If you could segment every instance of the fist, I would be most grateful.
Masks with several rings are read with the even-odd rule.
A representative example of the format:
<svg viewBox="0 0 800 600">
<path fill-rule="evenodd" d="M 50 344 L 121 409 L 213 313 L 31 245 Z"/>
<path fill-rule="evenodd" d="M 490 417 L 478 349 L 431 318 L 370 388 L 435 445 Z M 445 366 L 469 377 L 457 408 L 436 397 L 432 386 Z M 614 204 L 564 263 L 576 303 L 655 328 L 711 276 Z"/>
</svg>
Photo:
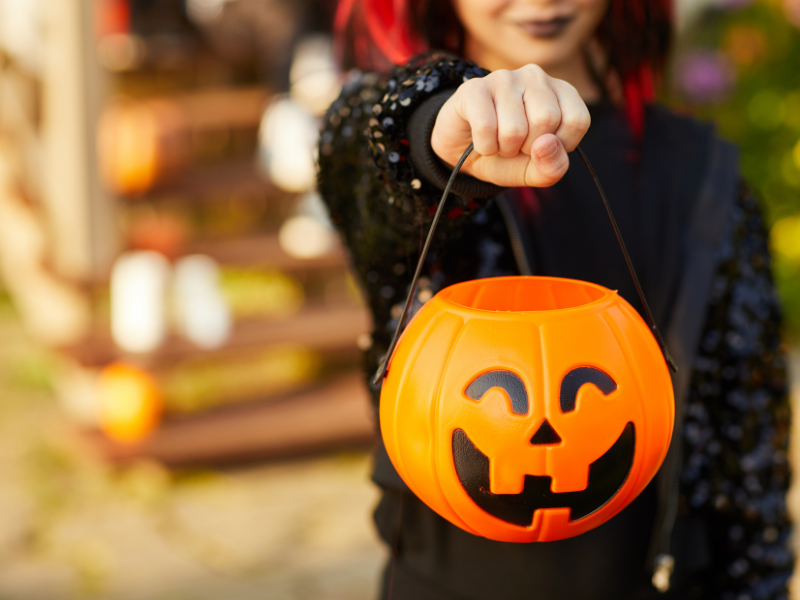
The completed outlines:
<svg viewBox="0 0 800 600">
<path fill-rule="evenodd" d="M 570 163 L 566 153 L 575 149 L 590 126 L 590 112 L 574 87 L 567 82 L 550 77 L 537 65 L 529 65 L 513 71 L 498 70 L 482 78 L 469 80 L 461 85 L 440 110 L 432 134 L 432 147 L 437 156 L 450 165 L 455 165 L 471 141 L 475 148 L 461 170 L 482 180 L 506 187 L 528 186 L 543 187 L 554 185 L 566 172 Z"/>
</svg>

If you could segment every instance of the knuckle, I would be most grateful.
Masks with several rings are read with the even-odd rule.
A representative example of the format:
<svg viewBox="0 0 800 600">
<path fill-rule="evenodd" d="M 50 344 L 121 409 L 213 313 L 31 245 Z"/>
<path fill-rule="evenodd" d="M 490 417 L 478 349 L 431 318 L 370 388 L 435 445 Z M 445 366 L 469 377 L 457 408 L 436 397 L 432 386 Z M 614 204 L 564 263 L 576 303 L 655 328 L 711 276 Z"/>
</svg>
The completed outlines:
<svg viewBox="0 0 800 600">
<path fill-rule="evenodd" d="M 520 68 L 519 71 L 532 76 L 539 77 L 546 75 L 542 67 L 538 65 L 533 63 L 529 63 Z"/>
<path fill-rule="evenodd" d="M 558 111 L 549 109 L 539 109 L 531 119 L 531 124 L 536 130 L 551 133 L 557 129 L 561 122 L 561 115 Z"/>
<path fill-rule="evenodd" d="M 471 95 L 484 90 L 486 86 L 485 78 L 473 78 L 461 84 L 458 89 L 458 92 L 462 94 L 466 94 L 466 99 L 469 99 Z"/>
<path fill-rule="evenodd" d="M 523 124 L 511 124 L 501 129 L 500 136 L 502 140 L 512 142 L 520 142 L 525 140 L 528 134 L 528 128 Z"/>
<path fill-rule="evenodd" d="M 580 133 L 584 133 L 589 129 L 591 122 L 591 118 L 588 112 L 581 112 L 571 116 L 563 120 L 562 126 L 572 132 Z"/>
<path fill-rule="evenodd" d="M 506 69 L 499 69 L 492 72 L 489 76 L 495 80 L 504 81 L 510 80 L 512 77 L 512 72 Z"/>
<path fill-rule="evenodd" d="M 480 122 L 472 125 L 473 135 L 480 138 L 495 138 L 497 131 L 497 126 L 493 123 L 484 122 Z"/>
<path fill-rule="evenodd" d="M 498 150 L 497 145 L 493 140 L 486 139 L 482 140 L 474 140 L 474 147 L 477 153 L 484 156 L 489 156 L 495 154 Z"/>
<path fill-rule="evenodd" d="M 505 69 L 499 69 L 499 70 L 492 72 L 489 77 L 492 77 L 492 82 L 494 90 L 508 88 L 514 85 L 515 79 L 514 73 Z"/>
</svg>

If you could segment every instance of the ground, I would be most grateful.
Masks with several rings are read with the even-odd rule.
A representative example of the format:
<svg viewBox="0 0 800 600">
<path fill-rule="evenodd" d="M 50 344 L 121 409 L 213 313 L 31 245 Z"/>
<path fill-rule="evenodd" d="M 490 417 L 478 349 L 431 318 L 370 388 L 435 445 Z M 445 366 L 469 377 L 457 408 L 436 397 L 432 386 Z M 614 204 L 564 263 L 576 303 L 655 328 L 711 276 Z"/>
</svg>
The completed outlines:
<svg viewBox="0 0 800 600">
<path fill-rule="evenodd" d="M 369 458 L 366 453 L 347 453 L 219 471 L 171 472 L 154 463 L 143 462 L 124 468 L 110 468 L 82 449 L 54 399 L 50 381 L 58 366 L 52 355 L 35 345 L 24 335 L 7 301 L 0 303 L 0 600 L 207 600 L 225 598 L 240 600 L 367 600 L 375 597 L 379 572 L 386 555 L 369 520 L 378 492 L 368 480 Z"/>
</svg>

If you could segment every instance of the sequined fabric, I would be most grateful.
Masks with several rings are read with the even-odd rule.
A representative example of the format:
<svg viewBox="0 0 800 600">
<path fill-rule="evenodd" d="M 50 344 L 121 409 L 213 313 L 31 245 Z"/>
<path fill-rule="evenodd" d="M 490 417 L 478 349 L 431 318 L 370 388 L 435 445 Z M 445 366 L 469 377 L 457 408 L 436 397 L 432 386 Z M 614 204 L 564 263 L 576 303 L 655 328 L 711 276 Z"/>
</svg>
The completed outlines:
<svg viewBox="0 0 800 600">
<path fill-rule="evenodd" d="M 405 136 L 405 127 L 415 108 L 433 93 L 456 87 L 468 79 L 485 75 L 487 71 L 445 53 L 431 53 L 394 70 L 391 77 L 354 73 L 328 111 L 319 144 L 319 189 L 347 246 L 360 284 L 373 315 L 375 326 L 372 346 L 366 353 L 365 370 L 374 372 L 390 341 L 424 237 L 441 194 L 440 190 L 419 175 L 409 159 L 409 143 Z M 440 224 L 418 294 L 418 305 L 447 285 L 468 279 L 516 272 L 504 228 L 492 203 L 453 197 L 446 217 Z M 476 243 L 462 243 L 465 237 Z"/>
<path fill-rule="evenodd" d="M 684 517 L 701 517 L 708 526 L 714 564 L 698 576 L 691 589 L 692 597 L 731 600 L 768 600 L 784 598 L 793 558 L 786 544 L 791 530 L 784 500 L 789 484 L 787 457 L 789 417 L 784 353 L 779 336 L 780 312 L 769 269 L 769 255 L 758 205 L 745 187 L 741 186 L 732 217 L 732 234 L 722 249 L 700 348 L 695 364 L 682 435 L 684 440 L 680 511 Z M 387 349 L 428 224 L 442 192 L 417 174 L 408 156 L 407 122 L 416 107 L 434 92 L 456 87 L 468 79 L 485 75 L 486 71 L 447 54 L 432 53 L 396 69 L 389 77 L 355 73 L 327 114 L 319 148 L 320 189 L 346 245 L 375 322 L 372 347 L 365 352 L 365 373 L 370 376 Z M 417 295 L 417 307 L 444 286 L 469 279 L 517 273 L 505 227 L 493 202 L 456 198 L 440 228 Z"/>
<path fill-rule="evenodd" d="M 680 503 L 682 514 L 702 516 L 709 527 L 715 562 L 708 574 L 692 589 L 693 597 L 729 600 L 754 600 L 786 597 L 786 583 L 792 572 L 793 559 L 788 543 L 791 530 L 786 505 L 789 476 L 788 458 L 789 426 L 785 354 L 779 337 L 780 311 L 770 271 L 770 259 L 758 204 L 745 186 L 740 186 L 738 201 L 731 214 L 733 235 L 724 245 L 712 291 L 704 331 L 695 362 L 683 426 L 684 447 Z"/>
</svg>

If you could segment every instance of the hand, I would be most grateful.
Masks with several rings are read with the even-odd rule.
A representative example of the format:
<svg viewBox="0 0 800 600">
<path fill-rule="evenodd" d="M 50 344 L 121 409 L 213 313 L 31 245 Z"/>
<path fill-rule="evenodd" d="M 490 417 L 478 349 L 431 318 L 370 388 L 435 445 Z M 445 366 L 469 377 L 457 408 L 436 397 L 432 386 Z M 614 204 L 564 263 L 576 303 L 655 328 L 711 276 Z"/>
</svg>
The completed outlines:
<svg viewBox="0 0 800 600">
<path fill-rule="evenodd" d="M 568 152 L 575 148 L 590 126 L 590 113 L 574 87 L 567 82 L 550 77 L 537 65 L 528 65 L 514 71 L 498 70 L 482 78 L 473 79 L 463 83 L 440 110 L 432 134 L 432 149 L 445 162 L 454 166 L 470 142 L 474 142 L 474 150 L 461 170 L 482 180 L 508 187 L 526 186 L 545 187 L 555 184 L 566 172 L 569 166 Z"/>
</svg>

